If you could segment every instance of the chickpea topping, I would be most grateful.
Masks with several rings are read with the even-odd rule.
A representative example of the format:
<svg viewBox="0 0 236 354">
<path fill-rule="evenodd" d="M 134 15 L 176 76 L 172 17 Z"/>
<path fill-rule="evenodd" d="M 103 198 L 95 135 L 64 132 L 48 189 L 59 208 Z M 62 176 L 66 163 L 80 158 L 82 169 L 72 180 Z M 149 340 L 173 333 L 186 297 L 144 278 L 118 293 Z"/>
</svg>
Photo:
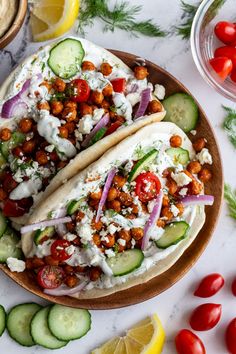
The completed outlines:
<svg viewBox="0 0 236 354">
<path fill-rule="evenodd" d="M 56 151 L 53 151 L 49 153 L 49 156 L 50 160 L 55 162 L 59 160 L 59 157 Z"/>
<path fill-rule="evenodd" d="M 127 180 L 126 178 L 120 175 L 115 175 L 113 179 L 113 185 L 120 189 L 121 188 L 123 187 Z"/>
<path fill-rule="evenodd" d="M 92 221 L 91 227 L 97 231 L 99 231 L 103 228 L 103 224 L 101 220 L 98 220 L 96 223 L 95 216 Z"/>
<path fill-rule="evenodd" d="M 101 239 L 99 235 L 100 234 L 94 234 L 93 237 L 93 241 L 94 243 L 98 248 L 101 244 Z"/>
<path fill-rule="evenodd" d="M 132 230 L 131 228 L 131 233 L 132 237 L 136 240 L 139 240 L 143 238 L 144 234 L 144 230 L 141 228 L 133 228 Z"/>
<path fill-rule="evenodd" d="M 96 192 L 91 192 L 90 194 L 90 198 L 94 200 L 100 200 L 102 195 L 102 189 L 101 188 Z"/>
<path fill-rule="evenodd" d="M 132 212 L 135 214 L 138 214 L 139 213 L 139 209 L 138 205 L 134 204 L 133 203 L 130 207 L 132 208 Z"/>
<path fill-rule="evenodd" d="M 85 214 L 85 213 L 80 210 L 79 210 L 76 215 L 75 220 L 76 218 L 76 222 L 79 222 L 84 218 Z"/>
<path fill-rule="evenodd" d="M 115 242 L 115 235 L 113 234 L 109 234 L 105 236 L 106 240 L 103 240 L 101 241 L 104 246 L 108 248 L 110 248 L 114 246 Z"/>
<path fill-rule="evenodd" d="M 33 126 L 33 120 L 29 118 L 23 118 L 19 123 L 19 128 L 21 132 L 26 133 L 30 132 Z"/>
<path fill-rule="evenodd" d="M 74 121 L 77 117 L 77 112 L 76 110 L 69 107 L 65 107 L 62 112 L 62 118 L 67 120 L 67 122 L 69 122 Z"/>
<path fill-rule="evenodd" d="M 43 81 L 39 86 L 45 86 L 47 88 L 48 92 L 50 92 L 52 88 L 52 84 L 47 81 Z"/>
<path fill-rule="evenodd" d="M 66 264 L 63 268 L 64 272 L 67 274 L 72 274 L 74 272 L 74 268 L 71 266 Z"/>
<path fill-rule="evenodd" d="M 60 169 L 64 168 L 66 166 L 68 162 L 66 161 L 59 161 L 58 165 L 57 163 L 57 168 Z"/>
<path fill-rule="evenodd" d="M 153 101 L 150 101 L 147 108 L 147 112 L 151 114 L 161 112 L 163 110 L 162 105 L 160 102 L 156 100 L 151 100 Z"/>
<path fill-rule="evenodd" d="M 111 187 L 109 190 L 107 198 L 107 201 L 111 201 L 117 198 L 119 194 L 119 189 L 118 191 L 115 187 Z"/>
<path fill-rule="evenodd" d="M 198 182 L 198 181 L 194 179 L 190 184 L 190 194 L 195 195 L 201 194 L 199 193 L 201 192 L 203 188 L 202 184 Z"/>
<path fill-rule="evenodd" d="M 54 89 L 58 92 L 64 92 L 66 87 L 66 83 L 61 79 L 60 78 L 56 78 L 52 85 Z"/>
<path fill-rule="evenodd" d="M 169 206 L 170 200 L 168 196 L 168 195 L 165 194 L 163 197 L 162 205 L 165 206 Z"/>
<path fill-rule="evenodd" d="M 75 229 L 75 224 L 73 222 L 70 222 L 66 223 L 67 230 L 72 233 L 73 233 Z"/>
<path fill-rule="evenodd" d="M 61 101 L 57 101 L 53 100 L 50 105 L 51 107 L 52 114 L 56 116 L 60 114 L 63 110 L 64 107 L 62 102 Z"/>
<path fill-rule="evenodd" d="M 12 154 L 15 156 L 22 157 L 23 155 L 23 151 L 20 147 L 16 147 L 12 150 Z"/>
<path fill-rule="evenodd" d="M 97 199 L 90 199 L 88 203 L 90 206 L 96 210 L 97 210 L 99 202 L 99 200 Z"/>
<path fill-rule="evenodd" d="M 142 80 L 146 78 L 149 74 L 147 68 L 143 66 L 136 66 L 134 69 L 134 74 L 136 79 L 138 80 Z"/>
<path fill-rule="evenodd" d="M 184 205 L 180 202 L 178 203 L 176 203 L 175 206 L 179 209 L 179 213 L 178 216 L 181 216 L 183 214 L 184 210 Z"/>
<path fill-rule="evenodd" d="M 29 154 L 33 152 L 35 150 L 36 146 L 36 141 L 32 139 L 28 141 L 25 141 L 22 146 L 22 149 L 24 153 Z"/>
<path fill-rule="evenodd" d="M 112 67 L 109 63 L 105 62 L 101 64 L 100 69 L 101 73 L 105 76 L 107 76 L 111 74 L 112 72 Z"/>
<path fill-rule="evenodd" d="M 77 102 L 70 101 L 66 101 L 64 104 L 65 109 L 66 108 L 69 108 L 73 110 L 77 110 Z"/>
<path fill-rule="evenodd" d="M 166 218 L 166 220 L 171 220 L 173 218 L 173 214 L 170 210 L 169 207 L 164 207 L 163 209 L 162 207 L 161 216 Z"/>
<path fill-rule="evenodd" d="M 74 122 L 68 122 L 64 124 L 63 127 L 67 129 L 69 134 L 72 134 L 74 131 L 76 126 Z"/>
<path fill-rule="evenodd" d="M 206 142 L 204 138 L 199 138 L 193 143 L 193 147 L 196 152 L 199 152 L 205 147 L 206 143 Z"/>
<path fill-rule="evenodd" d="M 2 189 L 4 188 L 0 188 L 0 201 L 2 201 L 6 199 L 7 197 L 7 193 Z"/>
<path fill-rule="evenodd" d="M 172 147 L 176 148 L 181 146 L 182 144 L 182 138 L 178 135 L 173 135 L 170 139 L 170 143 L 171 147 Z"/>
<path fill-rule="evenodd" d="M 68 138 L 69 133 L 68 132 L 67 128 L 63 126 L 61 126 L 60 128 L 59 126 L 60 137 L 64 138 Z"/>
<path fill-rule="evenodd" d="M 163 228 L 164 228 L 166 224 L 165 222 L 166 221 L 159 218 L 156 223 L 157 226 Z"/>
<path fill-rule="evenodd" d="M 104 99 L 101 104 L 101 107 L 105 110 L 107 110 L 107 113 L 110 107 L 110 103 Z"/>
<path fill-rule="evenodd" d="M 49 255 L 50 256 L 46 256 L 45 255 L 44 260 L 47 265 L 55 266 L 58 266 L 59 265 L 59 261 L 55 259 L 51 256 Z"/>
<path fill-rule="evenodd" d="M 212 174 L 210 170 L 206 168 L 204 168 L 199 172 L 198 176 L 200 180 L 204 183 L 208 182 L 212 177 Z"/>
<path fill-rule="evenodd" d="M 4 141 L 7 141 L 11 139 L 11 130 L 7 128 L 3 128 L 0 132 L 0 139 Z"/>
<path fill-rule="evenodd" d="M 177 191 L 178 187 L 176 182 L 171 178 L 169 178 L 166 183 L 167 189 L 168 187 L 169 194 L 174 195 Z"/>
<path fill-rule="evenodd" d="M 131 234 L 130 231 L 126 230 L 122 230 L 118 232 L 118 238 L 122 239 L 126 241 L 126 243 L 131 240 L 132 236 L 131 238 Z"/>
<path fill-rule="evenodd" d="M 120 244 L 117 244 L 117 248 L 118 252 L 119 253 L 123 252 L 126 248 L 126 245 L 124 246 Z"/>
<path fill-rule="evenodd" d="M 77 267 L 73 267 L 75 268 L 75 272 L 78 273 L 82 273 L 86 272 L 86 267 L 79 266 L 75 266 Z"/>
<path fill-rule="evenodd" d="M 40 268 L 41 267 L 45 265 L 45 264 L 44 260 L 35 256 L 32 258 L 31 259 L 32 269 Z"/>
<path fill-rule="evenodd" d="M 191 174 L 197 174 L 201 171 L 201 167 L 202 168 L 200 163 L 197 161 L 192 161 L 188 164 L 187 169 Z"/>
<path fill-rule="evenodd" d="M 112 209 L 119 213 L 121 210 L 121 204 L 119 200 L 114 200 L 109 202 L 108 201 L 107 205 L 109 209 Z"/>
<path fill-rule="evenodd" d="M 48 102 L 46 101 L 41 101 L 43 102 L 38 102 L 37 106 L 38 110 L 48 110 L 48 111 L 50 110 L 50 106 Z"/>
<path fill-rule="evenodd" d="M 91 94 L 91 101 L 96 104 L 99 105 L 101 105 L 102 101 L 103 101 L 104 97 L 102 93 L 102 92 L 97 91 L 93 91 Z"/>
<path fill-rule="evenodd" d="M 96 68 L 94 64 L 92 62 L 88 61 L 84 61 L 81 66 L 83 72 L 84 71 L 94 71 Z"/>
<path fill-rule="evenodd" d="M 77 279 L 76 275 L 69 275 L 65 278 L 64 282 L 68 287 L 72 288 L 76 286 L 78 282 L 78 277 Z"/>
<path fill-rule="evenodd" d="M 142 206 L 142 210 L 144 213 L 148 213 L 148 209 L 146 204 L 145 203 L 141 203 L 143 204 L 140 206 Z"/>
<path fill-rule="evenodd" d="M 41 165 L 44 165 L 48 163 L 48 159 L 47 155 L 45 151 L 39 150 L 41 151 L 37 151 L 35 157 L 36 161 Z"/>
<path fill-rule="evenodd" d="M 111 96 L 113 92 L 113 88 L 112 85 L 108 84 L 109 85 L 106 85 L 102 92 L 105 98 L 106 97 Z"/>
<path fill-rule="evenodd" d="M 90 279 L 91 281 L 95 281 L 99 279 L 101 275 L 102 272 L 100 268 L 99 267 L 95 267 L 91 269 L 90 272 Z"/>
<path fill-rule="evenodd" d="M 93 114 L 93 110 L 91 106 L 90 106 L 86 103 L 82 102 L 84 103 L 80 103 L 79 107 L 80 115 L 82 116 L 87 115 L 91 115 Z"/>
<path fill-rule="evenodd" d="M 127 207 L 131 205 L 133 203 L 133 199 L 128 193 L 122 192 L 121 192 L 119 196 L 119 199 L 121 203 L 123 206 L 127 206 Z"/>
</svg>

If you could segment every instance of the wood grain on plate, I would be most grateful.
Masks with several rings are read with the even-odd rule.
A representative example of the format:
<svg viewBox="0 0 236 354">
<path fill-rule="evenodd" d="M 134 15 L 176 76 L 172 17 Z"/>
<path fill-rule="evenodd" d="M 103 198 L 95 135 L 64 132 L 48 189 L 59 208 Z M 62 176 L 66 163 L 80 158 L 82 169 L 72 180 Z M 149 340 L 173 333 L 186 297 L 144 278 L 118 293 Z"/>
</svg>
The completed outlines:
<svg viewBox="0 0 236 354">
<path fill-rule="evenodd" d="M 89 300 L 79 300 L 68 297 L 52 297 L 43 293 L 30 273 L 31 272 L 17 273 L 12 273 L 4 266 L 0 266 L 5 273 L 22 287 L 43 298 L 52 302 L 74 307 L 93 309 L 109 309 L 122 307 L 142 302 L 156 296 L 170 287 L 181 278 L 194 264 L 200 256 L 206 247 L 214 231 L 221 208 L 223 189 L 223 177 L 221 160 L 219 150 L 213 130 L 199 104 L 199 121 L 196 128 L 197 132 L 196 136 L 189 134 L 189 138 L 193 141 L 198 137 L 203 137 L 207 139 L 207 145 L 213 158 L 213 164 L 211 168 L 213 172 L 213 177 L 210 183 L 207 184 L 205 189 L 207 194 L 214 195 L 215 199 L 213 206 L 206 206 L 206 221 L 202 229 L 195 240 L 179 259 L 169 270 L 147 282 L 120 292 L 105 297 Z M 149 79 L 153 84 L 158 83 L 164 85 L 166 89 L 166 96 L 179 92 L 190 93 L 180 82 L 167 72 L 158 66 L 148 61 L 147 65 L 149 73 Z M 134 55 L 118 51 L 111 51 L 128 65 L 132 67 L 136 58 Z"/>
</svg>

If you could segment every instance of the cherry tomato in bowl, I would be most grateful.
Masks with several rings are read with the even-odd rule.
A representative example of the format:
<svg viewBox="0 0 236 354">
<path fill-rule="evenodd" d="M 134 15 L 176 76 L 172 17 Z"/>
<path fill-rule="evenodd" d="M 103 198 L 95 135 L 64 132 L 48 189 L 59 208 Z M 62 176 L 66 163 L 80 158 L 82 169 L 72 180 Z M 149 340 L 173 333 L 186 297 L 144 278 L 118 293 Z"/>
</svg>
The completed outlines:
<svg viewBox="0 0 236 354">
<path fill-rule="evenodd" d="M 222 311 L 222 306 L 219 304 L 210 303 L 206 303 L 199 306 L 194 310 L 190 318 L 190 325 L 193 330 L 200 331 L 205 331 L 209 330 L 213 328 L 217 325 L 220 320 Z"/>
<path fill-rule="evenodd" d="M 225 282 L 223 277 L 220 274 L 216 273 L 212 273 L 203 278 L 198 287 L 195 291 L 194 294 L 196 296 L 204 298 L 210 297 L 214 295 L 223 287 Z"/>
<path fill-rule="evenodd" d="M 47 265 L 42 267 L 39 271 L 37 275 L 37 279 L 38 283 L 42 288 L 47 289 L 55 289 L 59 287 L 62 283 L 65 276 L 65 274 L 62 268 L 58 266 L 53 266 Z"/>
<path fill-rule="evenodd" d="M 151 172 L 144 172 L 139 175 L 135 180 L 136 184 L 135 189 L 135 193 L 138 197 L 140 201 L 145 202 L 147 202 L 154 199 L 159 193 L 161 188 L 161 184 L 160 181 L 156 175 L 155 175 Z"/>
<path fill-rule="evenodd" d="M 219 40 L 226 44 L 230 44 L 236 40 L 236 28 L 234 24 L 234 23 L 229 22 L 225 21 L 221 21 L 217 23 L 214 30 L 215 34 Z"/>
<path fill-rule="evenodd" d="M 81 79 L 76 79 L 72 81 L 71 81 L 69 85 L 68 91 L 70 96 L 70 99 L 75 102 L 85 102 L 88 100 L 90 93 L 90 88 L 88 84 L 85 80 Z"/>
<path fill-rule="evenodd" d="M 231 72 L 233 68 L 232 60 L 227 58 L 228 57 L 218 57 L 216 58 L 210 59 L 209 63 L 213 69 L 218 75 L 224 81 Z"/>
<path fill-rule="evenodd" d="M 236 354 L 236 318 L 234 318 L 229 324 L 226 330 L 225 336 L 225 340 L 226 342 L 227 348 L 230 354 Z"/>
<path fill-rule="evenodd" d="M 194 334 L 194 333 L 187 329 L 183 329 L 176 335 L 175 339 L 175 343 L 176 349 L 178 354 L 206 354 L 206 351 L 204 345 L 198 336 Z"/>
<path fill-rule="evenodd" d="M 59 261 L 61 262 L 66 260 L 70 258 L 72 256 L 67 252 L 67 248 L 71 245 L 69 241 L 61 239 L 54 241 L 51 246 L 51 255 L 54 259 Z"/>
<path fill-rule="evenodd" d="M 215 58 L 220 57 L 227 57 L 227 58 L 232 60 L 233 67 L 236 67 L 236 48 L 235 48 L 231 46 L 224 46 L 217 48 L 214 53 L 214 56 Z"/>
</svg>

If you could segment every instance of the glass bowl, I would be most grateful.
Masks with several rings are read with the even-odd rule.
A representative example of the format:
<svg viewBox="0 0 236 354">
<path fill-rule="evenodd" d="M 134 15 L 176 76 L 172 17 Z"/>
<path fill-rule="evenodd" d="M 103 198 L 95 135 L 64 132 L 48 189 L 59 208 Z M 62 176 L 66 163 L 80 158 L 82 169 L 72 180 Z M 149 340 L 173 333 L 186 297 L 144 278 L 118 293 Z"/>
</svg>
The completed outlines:
<svg viewBox="0 0 236 354">
<path fill-rule="evenodd" d="M 214 57 L 214 50 L 219 47 L 225 45 L 217 39 L 214 33 L 214 28 L 218 21 L 223 21 L 236 22 L 236 0 L 204 0 L 199 7 L 194 19 L 191 32 L 191 48 L 194 61 L 200 73 L 206 82 L 222 95 L 231 100 L 236 102 L 236 84 L 229 77 L 224 81 L 218 76 L 209 64 L 209 60 Z"/>
</svg>

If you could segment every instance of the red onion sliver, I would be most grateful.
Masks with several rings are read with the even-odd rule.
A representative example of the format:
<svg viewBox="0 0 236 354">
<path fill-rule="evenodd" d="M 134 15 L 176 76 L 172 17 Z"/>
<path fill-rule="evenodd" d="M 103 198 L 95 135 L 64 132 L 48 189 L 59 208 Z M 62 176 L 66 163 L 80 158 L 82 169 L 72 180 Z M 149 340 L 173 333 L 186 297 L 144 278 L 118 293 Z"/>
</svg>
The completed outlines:
<svg viewBox="0 0 236 354">
<path fill-rule="evenodd" d="M 106 180 L 103 190 L 101 198 L 99 203 L 96 217 L 95 221 L 98 222 L 100 218 L 104 204 L 105 204 L 110 187 L 112 183 L 114 177 L 117 171 L 117 169 L 112 169 L 109 173 Z"/>
<path fill-rule="evenodd" d="M 214 196 L 210 195 L 190 195 L 185 197 L 180 200 L 183 204 L 184 206 L 197 205 L 213 205 L 214 201 Z"/>
<path fill-rule="evenodd" d="M 142 242 L 141 249 L 144 250 L 145 250 L 148 244 L 149 238 L 150 238 L 149 234 L 149 230 L 160 216 L 162 204 L 163 196 L 163 192 L 161 189 L 160 191 L 156 199 L 155 198 L 155 203 L 152 211 L 148 221 L 147 222 L 144 229 L 144 236 Z"/>
<path fill-rule="evenodd" d="M 62 285 L 59 287 L 55 289 L 44 289 L 44 293 L 45 293 L 52 296 L 67 296 L 72 295 L 79 292 L 83 290 L 84 288 L 88 283 L 88 281 L 84 281 L 80 283 L 75 287 L 74 288 L 70 288 L 64 285 Z"/>
<path fill-rule="evenodd" d="M 138 85 L 137 84 L 133 84 L 131 87 L 131 88 L 128 93 L 136 93 L 138 89 Z"/>
<path fill-rule="evenodd" d="M 87 147 L 91 141 L 91 140 L 96 133 L 98 131 L 102 128 L 106 126 L 109 122 L 109 115 L 108 113 L 104 115 L 92 130 L 87 136 L 84 140 L 81 145 L 83 147 Z"/>
<path fill-rule="evenodd" d="M 21 234 L 25 234 L 25 233 L 33 231 L 47 227 L 51 226 L 55 226 L 61 224 L 66 223 L 71 221 L 71 217 L 70 217 L 66 216 L 68 217 L 63 217 L 49 220 L 45 220 L 40 222 L 29 225 L 27 225 L 21 228 Z"/>
<path fill-rule="evenodd" d="M 151 93 L 151 89 L 149 88 L 145 89 L 144 89 L 141 94 L 141 98 L 139 106 L 135 115 L 135 119 L 140 117 L 144 115 L 148 106 L 148 104 L 150 101 Z"/>
</svg>

